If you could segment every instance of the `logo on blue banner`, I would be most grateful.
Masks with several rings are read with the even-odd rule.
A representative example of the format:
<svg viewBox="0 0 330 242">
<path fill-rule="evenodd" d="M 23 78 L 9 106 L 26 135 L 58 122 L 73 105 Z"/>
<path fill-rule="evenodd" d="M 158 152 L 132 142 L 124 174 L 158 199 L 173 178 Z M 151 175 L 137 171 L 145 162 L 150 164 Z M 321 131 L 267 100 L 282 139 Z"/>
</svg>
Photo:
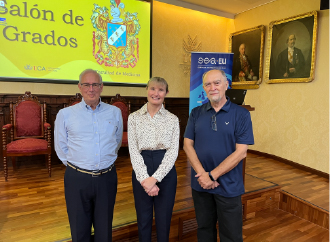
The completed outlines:
<svg viewBox="0 0 330 242">
<path fill-rule="evenodd" d="M 215 69 L 223 70 L 226 74 L 227 79 L 229 83 L 229 89 L 231 88 L 232 80 L 233 57 L 233 53 L 221 53 L 199 52 L 191 52 L 191 64 L 190 87 L 189 114 L 192 109 L 208 102 L 208 99 L 205 92 L 203 88 L 203 84 L 202 77 L 204 73 L 210 70 Z"/>
<path fill-rule="evenodd" d="M 125 25 L 109 23 L 107 25 L 107 30 L 108 44 L 116 47 L 117 48 L 123 46 L 124 48 L 127 44 L 126 29 L 127 31 L 126 25 Z"/>
</svg>

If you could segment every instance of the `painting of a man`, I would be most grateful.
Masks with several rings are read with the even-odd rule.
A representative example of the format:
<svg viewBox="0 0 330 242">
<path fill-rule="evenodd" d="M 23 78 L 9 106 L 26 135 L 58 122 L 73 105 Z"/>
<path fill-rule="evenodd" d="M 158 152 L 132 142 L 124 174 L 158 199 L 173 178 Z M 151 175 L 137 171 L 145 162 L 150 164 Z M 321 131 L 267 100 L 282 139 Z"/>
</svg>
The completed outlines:
<svg viewBox="0 0 330 242">
<path fill-rule="evenodd" d="M 229 52 L 234 54 L 232 76 L 232 88 L 237 89 L 257 89 L 262 80 L 262 71 L 264 39 L 265 26 L 260 25 L 255 27 L 248 29 L 243 30 L 230 34 L 229 41 Z"/>
<path fill-rule="evenodd" d="M 266 74 L 265 79 L 267 83 L 305 82 L 311 82 L 314 78 L 315 53 L 317 30 L 317 12 L 315 11 L 310 12 L 275 21 L 270 23 L 268 40 L 269 44 L 269 51 L 266 62 Z"/>
<path fill-rule="evenodd" d="M 288 47 L 280 53 L 277 60 L 276 69 L 278 74 L 278 78 L 296 78 L 305 77 L 304 69 L 305 65 L 305 59 L 303 55 L 301 50 L 295 47 L 296 37 L 294 34 L 290 34 L 286 42 Z"/>
<path fill-rule="evenodd" d="M 250 81 L 253 79 L 254 73 L 252 69 L 251 61 L 250 61 L 248 56 L 245 53 L 246 46 L 243 42 L 239 47 L 239 56 L 235 59 L 234 66 L 234 74 L 233 72 L 234 80 L 232 81 Z"/>
</svg>

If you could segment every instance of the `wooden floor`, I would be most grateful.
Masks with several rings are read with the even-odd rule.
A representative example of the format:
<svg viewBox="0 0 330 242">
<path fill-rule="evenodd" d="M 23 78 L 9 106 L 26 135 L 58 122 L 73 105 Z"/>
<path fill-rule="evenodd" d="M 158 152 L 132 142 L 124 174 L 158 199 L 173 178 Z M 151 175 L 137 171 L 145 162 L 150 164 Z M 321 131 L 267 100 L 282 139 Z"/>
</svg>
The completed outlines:
<svg viewBox="0 0 330 242">
<path fill-rule="evenodd" d="M 277 242 L 324 242 L 329 241 L 329 230 L 321 227 L 315 224 L 278 209 L 272 210 L 266 210 L 257 212 L 256 217 L 252 219 L 246 220 L 243 224 L 243 238 L 244 242 L 268 242 L 272 241 Z"/>
<path fill-rule="evenodd" d="M 63 180 L 65 168 L 62 164 L 54 165 L 51 179 L 47 175 L 47 171 L 42 164 L 26 165 L 22 163 L 16 172 L 9 170 L 9 181 L 5 183 L 0 172 L 0 241 L 8 242 L 33 241 L 67 241 L 70 237 L 70 233 L 64 197 Z M 278 184 L 286 191 L 305 200 L 324 210 L 329 211 L 329 185 L 328 180 L 294 168 L 276 161 L 252 154 L 248 154 L 248 159 L 246 169 L 246 193 Z M 280 210 L 273 210 L 268 212 L 258 212 L 255 218 L 244 221 L 244 241 L 328 241 L 329 231 L 302 219 Z M 118 178 L 118 190 L 115 208 L 114 221 L 114 229 L 132 223 L 136 221 L 131 181 L 131 167 L 129 157 L 121 156 L 116 163 Z M 178 185 L 174 211 L 179 211 L 193 207 L 190 185 L 190 167 L 186 160 L 185 152 L 181 151 L 176 166 L 178 177 Z M 193 234 L 189 241 L 194 242 L 196 236 Z"/>
<path fill-rule="evenodd" d="M 329 179 L 323 178 L 305 171 L 301 170 L 274 160 L 253 154 L 249 153 L 246 168 L 246 173 L 251 175 L 277 184 L 281 186 L 281 190 L 285 191 L 310 203 L 324 210 L 329 211 Z"/>
<path fill-rule="evenodd" d="M 310 222 L 278 209 L 266 210 L 257 212 L 255 218 L 247 220 L 243 224 L 243 238 L 244 242 L 329 242 L 329 230 L 323 228 Z M 198 242 L 196 230 L 192 230 L 181 242 Z M 116 242 L 138 242 L 138 235 L 129 239 L 116 240 Z M 153 231 L 152 242 L 157 242 L 156 233 Z M 220 242 L 219 238 L 217 242 Z"/>
</svg>

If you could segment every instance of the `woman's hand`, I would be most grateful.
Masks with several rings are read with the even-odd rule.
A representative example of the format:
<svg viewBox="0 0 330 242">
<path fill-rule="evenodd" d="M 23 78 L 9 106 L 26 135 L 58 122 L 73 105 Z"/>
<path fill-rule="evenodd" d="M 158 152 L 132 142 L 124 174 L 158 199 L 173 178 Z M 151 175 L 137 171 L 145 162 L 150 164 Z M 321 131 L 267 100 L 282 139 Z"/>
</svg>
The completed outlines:
<svg viewBox="0 0 330 242">
<path fill-rule="evenodd" d="M 155 185 L 157 181 L 155 178 L 151 177 L 150 177 L 146 179 L 141 182 L 141 184 L 146 192 L 147 193 L 149 193 L 151 190 Z"/>
<path fill-rule="evenodd" d="M 151 196 L 157 196 L 160 189 L 159 188 L 157 185 L 154 185 L 152 189 L 151 189 L 149 193 L 148 191 L 148 195 Z"/>
</svg>

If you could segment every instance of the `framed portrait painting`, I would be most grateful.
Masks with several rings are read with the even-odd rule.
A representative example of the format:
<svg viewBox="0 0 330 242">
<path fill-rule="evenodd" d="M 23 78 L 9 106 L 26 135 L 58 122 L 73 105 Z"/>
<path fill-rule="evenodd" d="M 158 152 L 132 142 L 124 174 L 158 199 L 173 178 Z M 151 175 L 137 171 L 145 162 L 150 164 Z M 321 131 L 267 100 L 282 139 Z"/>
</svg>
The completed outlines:
<svg viewBox="0 0 330 242">
<path fill-rule="evenodd" d="M 266 62 L 265 79 L 267 83 L 310 82 L 314 79 L 315 59 L 317 32 L 317 11 L 313 11 L 307 13 L 280 20 L 271 22 L 269 26 L 268 51 Z"/>
<path fill-rule="evenodd" d="M 263 71 L 262 67 L 263 61 L 264 37 L 265 26 L 261 25 L 256 27 L 244 30 L 230 34 L 229 41 L 229 52 L 234 53 L 234 58 L 232 78 L 232 89 L 257 89 L 262 81 L 262 75 Z"/>
</svg>

